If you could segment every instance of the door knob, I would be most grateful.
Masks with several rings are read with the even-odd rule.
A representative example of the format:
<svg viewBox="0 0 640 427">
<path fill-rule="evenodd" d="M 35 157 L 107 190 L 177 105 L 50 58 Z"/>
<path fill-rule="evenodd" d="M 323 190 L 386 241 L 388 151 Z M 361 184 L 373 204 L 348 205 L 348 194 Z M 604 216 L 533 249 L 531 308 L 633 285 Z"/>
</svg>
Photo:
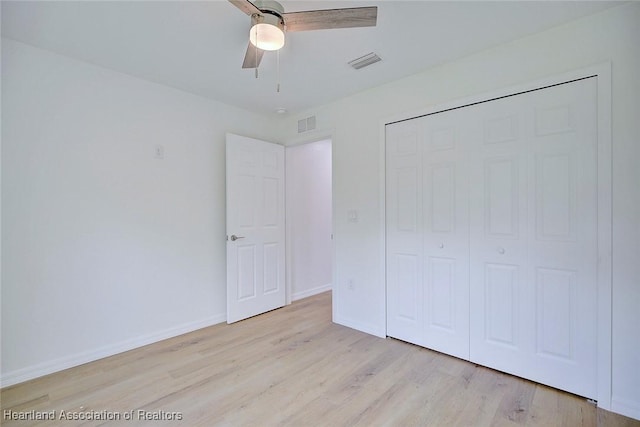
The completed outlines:
<svg viewBox="0 0 640 427">
<path fill-rule="evenodd" d="M 236 240 L 244 238 L 244 236 L 241 236 L 231 235 L 230 238 L 231 241 L 236 241 Z"/>
</svg>

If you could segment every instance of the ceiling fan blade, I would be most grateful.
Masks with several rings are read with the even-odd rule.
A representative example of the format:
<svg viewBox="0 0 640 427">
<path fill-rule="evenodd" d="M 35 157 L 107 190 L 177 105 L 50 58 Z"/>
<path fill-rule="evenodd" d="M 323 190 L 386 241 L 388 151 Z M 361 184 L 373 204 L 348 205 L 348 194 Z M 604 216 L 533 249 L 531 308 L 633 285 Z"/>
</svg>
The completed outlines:
<svg viewBox="0 0 640 427">
<path fill-rule="evenodd" d="M 257 14 L 261 14 L 261 12 L 253 3 L 248 0 L 229 0 L 230 4 L 231 3 L 239 9 L 246 14 L 250 16 L 257 13 Z"/>
<path fill-rule="evenodd" d="M 286 13 L 282 14 L 285 24 L 286 31 L 289 32 L 328 29 L 362 27 L 375 26 L 377 21 L 377 6 L 363 7 L 321 10 L 317 10 Z"/>
<path fill-rule="evenodd" d="M 253 44 L 249 43 L 244 59 L 243 63 L 242 68 L 257 68 L 260 63 L 264 53 L 264 50 L 258 49 Z"/>
</svg>

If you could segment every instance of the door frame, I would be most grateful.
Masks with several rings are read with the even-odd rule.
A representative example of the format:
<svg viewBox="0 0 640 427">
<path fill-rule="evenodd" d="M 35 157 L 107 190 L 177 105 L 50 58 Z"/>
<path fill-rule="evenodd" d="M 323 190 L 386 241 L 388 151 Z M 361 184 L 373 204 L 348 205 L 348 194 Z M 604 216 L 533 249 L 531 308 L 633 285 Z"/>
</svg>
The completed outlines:
<svg viewBox="0 0 640 427">
<path fill-rule="evenodd" d="M 292 304 L 293 290 L 293 244 L 292 240 L 293 236 L 292 226 L 293 218 L 292 206 L 290 202 L 291 198 L 289 191 L 290 182 L 287 167 L 285 167 L 285 226 L 286 233 L 285 237 L 286 247 L 285 251 L 286 269 L 286 305 Z M 317 142 L 325 141 L 329 141 L 331 148 L 331 186 L 332 190 L 331 197 L 332 206 L 331 215 L 331 232 L 333 237 L 333 205 L 333 138 L 329 136 L 327 137 L 316 137 L 284 145 L 285 149 L 285 166 L 288 162 L 287 157 L 289 148 L 299 147 Z M 332 238 L 331 257 L 332 271 L 331 288 L 332 292 L 336 287 L 334 286 L 335 280 L 335 251 Z"/>
<path fill-rule="evenodd" d="M 612 396 L 612 206 L 612 130 L 611 126 L 612 84 L 611 61 L 598 64 L 526 83 L 439 104 L 422 109 L 401 113 L 388 117 L 380 122 L 379 131 L 380 150 L 379 167 L 382 172 L 379 177 L 381 227 L 380 274 L 385 283 L 385 336 L 387 315 L 386 298 L 386 173 L 386 125 L 493 100 L 589 77 L 597 77 L 597 204 L 597 241 L 598 255 L 597 278 L 597 406 L 607 410 L 611 410 Z"/>
<path fill-rule="evenodd" d="M 285 158 L 287 148 L 293 147 L 326 140 L 331 140 L 331 160 L 332 166 L 331 170 L 332 202 L 332 210 L 331 214 L 332 218 L 332 236 L 335 223 L 334 182 L 334 140 L 335 130 L 324 128 L 297 135 L 282 142 L 285 148 Z M 289 204 L 285 202 L 285 209 L 286 235 L 285 239 L 286 245 L 286 252 L 285 256 L 286 264 L 286 305 L 292 304 L 292 271 L 291 267 L 292 263 L 290 222 L 291 214 Z M 336 294 L 338 287 L 335 286 L 336 280 L 336 274 L 335 244 L 332 237 L 332 256 L 331 254 L 332 271 L 332 317 L 337 312 L 336 308 L 337 300 Z M 287 183 L 286 172 L 285 168 L 285 183 Z M 285 187 L 285 197 L 287 191 Z"/>
</svg>

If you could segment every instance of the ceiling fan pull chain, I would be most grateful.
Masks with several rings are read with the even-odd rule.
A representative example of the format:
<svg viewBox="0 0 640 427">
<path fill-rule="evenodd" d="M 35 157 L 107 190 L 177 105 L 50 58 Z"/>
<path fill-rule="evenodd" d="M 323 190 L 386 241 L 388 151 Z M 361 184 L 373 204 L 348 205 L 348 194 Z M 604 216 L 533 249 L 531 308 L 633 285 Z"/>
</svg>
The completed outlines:
<svg viewBox="0 0 640 427">
<path fill-rule="evenodd" d="M 255 46 L 255 78 L 258 79 L 258 49 L 257 45 L 253 45 Z M 258 29 L 256 25 L 255 28 L 255 39 L 258 40 Z"/>
<path fill-rule="evenodd" d="M 277 59 L 277 93 L 280 93 L 280 53 L 279 55 L 280 50 L 276 51 Z"/>
</svg>

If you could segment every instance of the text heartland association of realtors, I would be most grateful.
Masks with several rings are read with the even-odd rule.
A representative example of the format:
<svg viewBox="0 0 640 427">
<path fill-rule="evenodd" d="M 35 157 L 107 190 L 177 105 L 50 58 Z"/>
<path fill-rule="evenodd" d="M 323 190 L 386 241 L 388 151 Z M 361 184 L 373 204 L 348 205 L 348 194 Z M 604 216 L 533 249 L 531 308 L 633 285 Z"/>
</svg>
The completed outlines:
<svg viewBox="0 0 640 427">
<path fill-rule="evenodd" d="M 150 411 L 140 409 L 123 412 L 109 411 L 105 410 L 101 411 L 94 411 L 90 410 L 76 411 L 55 410 L 49 411 L 23 411 L 3 410 L 3 419 L 19 421 L 24 420 L 36 420 L 40 421 L 55 420 L 70 420 L 93 421 L 118 421 L 122 420 L 126 421 L 130 420 L 143 421 L 178 421 L 183 420 L 183 415 L 181 412 L 157 411 Z"/>
</svg>

